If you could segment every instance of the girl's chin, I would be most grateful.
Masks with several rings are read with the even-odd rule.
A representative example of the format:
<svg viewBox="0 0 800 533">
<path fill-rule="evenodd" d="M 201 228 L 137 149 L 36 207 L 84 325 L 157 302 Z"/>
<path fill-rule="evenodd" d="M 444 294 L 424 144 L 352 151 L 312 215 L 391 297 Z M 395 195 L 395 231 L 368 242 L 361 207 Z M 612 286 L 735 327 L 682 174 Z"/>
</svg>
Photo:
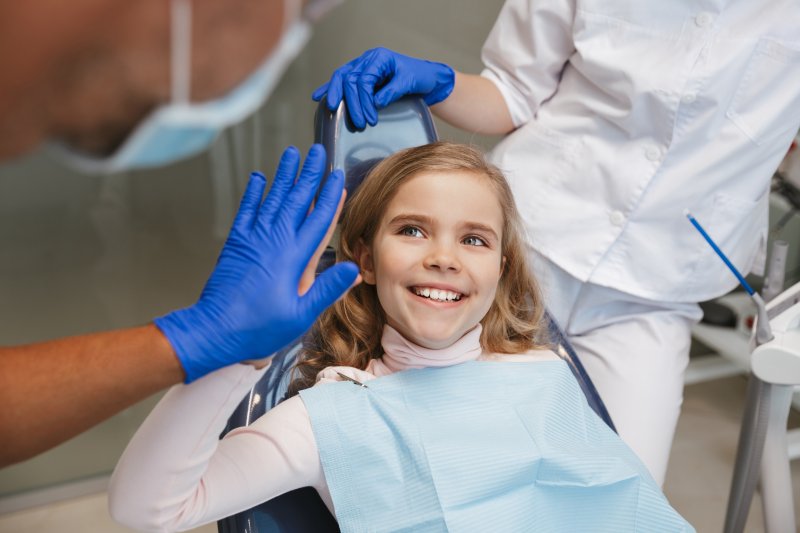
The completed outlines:
<svg viewBox="0 0 800 533">
<path fill-rule="evenodd" d="M 421 347 L 428 349 L 435 349 L 435 350 L 447 348 L 453 345 L 462 335 L 453 335 L 445 337 L 434 335 L 416 335 L 409 337 L 409 340 Z"/>
<path fill-rule="evenodd" d="M 423 348 L 430 349 L 442 349 L 450 347 L 472 328 L 461 329 L 454 326 L 453 321 L 430 321 L 426 322 L 418 321 L 412 324 L 399 324 L 389 319 L 388 324 L 393 327 L 404 337 L 411 342 Z"/>
</svg>

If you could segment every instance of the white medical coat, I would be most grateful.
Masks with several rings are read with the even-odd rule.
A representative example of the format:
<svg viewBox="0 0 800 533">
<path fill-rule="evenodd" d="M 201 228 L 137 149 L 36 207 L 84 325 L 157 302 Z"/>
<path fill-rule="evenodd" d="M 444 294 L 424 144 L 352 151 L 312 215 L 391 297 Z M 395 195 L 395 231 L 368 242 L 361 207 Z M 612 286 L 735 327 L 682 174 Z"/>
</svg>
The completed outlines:
<svg viewBox="0 0 800 533">
<path fill-rule="evenodd" d="M 654 300 L 682 302 L 707 300 L 733 288 L 737 282 L 683 215 L 688 207 L 739 269 L 746 272 L 763 267 L 770 179 L 800 126 L 800 3 L 795 0 L 667 1 L 615 0 L 508 0 L 483 48 L 484 75 L 500 88 L 517 129 L 497 146 L 491 157 L 508 176 L 534 248 L 576 278 Z"/>
</svg>

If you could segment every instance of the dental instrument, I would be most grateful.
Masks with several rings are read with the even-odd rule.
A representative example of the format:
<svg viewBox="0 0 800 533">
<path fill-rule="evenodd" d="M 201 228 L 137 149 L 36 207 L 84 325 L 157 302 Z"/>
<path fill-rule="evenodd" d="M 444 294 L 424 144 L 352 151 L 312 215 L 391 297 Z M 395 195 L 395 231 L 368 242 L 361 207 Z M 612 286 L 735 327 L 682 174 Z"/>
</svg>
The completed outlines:
<svg viewBox="0 0 800 533">
<path fill-rule="evenodd" d="M 774 338 L 770 328 L 764 300 L 749 284 L 735 266 L 731 262 L 688 209 L 684 209 L 684 214 L 738 280 L 742 286 L 755 303 L 757 307 L 757 315 L 756 340 L 759 345 L 768 342 Z"/>
<path fill-rule="evenodd" d="M 366 385 L 355 379 L 350 377 L 339 371 L 335 372 L 342 378 L 347 381 L 351 382 L 359 386 L 366 388 L 368 388 L 367 385 Z"/>
</svg>

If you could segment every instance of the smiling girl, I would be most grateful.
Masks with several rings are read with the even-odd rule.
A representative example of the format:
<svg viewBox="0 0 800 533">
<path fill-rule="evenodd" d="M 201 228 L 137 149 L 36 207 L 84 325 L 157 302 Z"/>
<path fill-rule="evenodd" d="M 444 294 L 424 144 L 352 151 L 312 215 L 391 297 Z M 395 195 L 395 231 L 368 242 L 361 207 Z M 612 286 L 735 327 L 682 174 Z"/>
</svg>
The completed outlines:
<svg viewBox="0 0 800 533">
<path fill-rule="evenodd" d="M 251 424 L 216 440 L 232 411 L 264 372 L 245 365 L 229 367 L 168 393 L 132 439 L 112 478 L 110 505 L 113 517 L 134 528 L 161 531 L 186 529 L 233 514 L 300 487 L 313 486 L 344 531 L 635 531 L 683 531 L 692 529 L 671 508 L 639 460 L 591 410 L 565 363 L 544 345 L 543 305 L 525 258 L 517 211 L 505 178 L 473 148 L 449 143 L 436 143 L 402 151 L 384 160 L 371 172 L 344 210 L 337 259 L 356 261 L 364 281 L 318 318 L 296 368 L 288 399 Z"/>
<path fill-rule="evenodd" d="M 542 321 L 544 310 L 538 288 L 528 268 L 516 207 L 508 185 L 499 170 L 487 163 L 482 154 L 469 146 L 449 143 L 437 143 L 400 152 L 378 164 L 349 202 L 342 219 L 337 259 L 357 262 L 364 281 L 322 315 L 312 329 L 312 341 L 297 367 L 302 377 L 292 383 L 292 392 L 314 385 L 321 370 L 338 365 L 364 370 L 373 375 L 383 375 L 407 368 L 450 365 L 465 360 L 540 350 L 529 355 L 534 358 L 557 358 L 545 345 L 546 328 Z M 422 348 L 440 350 L 429 358 L 398 363 L 382 344 L 387 334 L 392 338 L 400 337 Z M 480 342 L 468 356 L 448 349 L 471 330 Z M 333 370 L 323 373 L 325 377 L 337 375 Z"/>
</svg>

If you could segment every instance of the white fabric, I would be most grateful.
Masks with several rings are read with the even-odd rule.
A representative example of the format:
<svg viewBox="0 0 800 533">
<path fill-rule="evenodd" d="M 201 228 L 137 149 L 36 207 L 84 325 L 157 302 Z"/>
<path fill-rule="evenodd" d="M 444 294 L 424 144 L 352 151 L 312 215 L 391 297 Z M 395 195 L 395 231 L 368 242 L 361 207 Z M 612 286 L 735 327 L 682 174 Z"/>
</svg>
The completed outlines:
<svg viewBox="0 0 800 533">
<path fill-rule="evenodd" d="M 697 302 L 717 296 L 735 287 L 736 281 L 682 214 L 688 207 L 742 272 L 763 266 L 769 181 L 800 125 L 800 3 L 793 0 L 677 0 L 644 2 L 640 0 L 508 0 L 483 48 L 484 75 L 499 87 L 518 129 L 501 142 L 493 152 L 493 160 L 508 176 L 534 248 L 576 278 L 654 300 Z"/>
<path fill-rule="evenodd" d="M 188 385 L 179 385 L 170 389 L 136 433 L 123 454 L 112 476 L 109 491 L 109 510 L 114 519 L 134 529 L 149 531 L 172 531 L 188 529 L 214 521 L 252 507 L 294 489 L 307 486 L 315 488 L 330 511 L 334 512 L 329 489 L 325 480 L 307 411 L 299 396 L 292 397 L 269 411 L 249 426 L 235 429 L 218 441 L 218 437 L 236 406 L 264 373 L 246 365 L 234 365 L 210 374 Z M 405 341 L 396 356 L 385 355 L 392 368 L 380 360 L 372 360 L 366 370 L 344 367 L 331 367 L 320 373 L 320 381 L 341 380 L 338 371 L 362 382 L 408 368 L 421 368 L 423 360 L 412 356 L 415 351 L 429 358 L 435 355 L 432 351 L 411 345 L 389 327 L 389 334 L 397 338 L 383 345 L 387 353 L 400 341 Z M 449 348 L 439 351 L 442 360 L 550 361 L 559 359 L 551 350 L 517 355 L 487 354 L 476 348 L 481 332 L 479 325 Z"/>
<path fill-rule="evenodd" d="M 684 373 L 689 360 L 691 326 L 701 318 L 702 312 L 697 304 L 653 302 L 604 287 L 581 282 L 540 256 L 533 256 L 550 313 L 574 348 L 609 412 L 619 434 L 645 464 L 659 485 L 663 485 L 673 438 L 683 398 Z"/>
</svg>

